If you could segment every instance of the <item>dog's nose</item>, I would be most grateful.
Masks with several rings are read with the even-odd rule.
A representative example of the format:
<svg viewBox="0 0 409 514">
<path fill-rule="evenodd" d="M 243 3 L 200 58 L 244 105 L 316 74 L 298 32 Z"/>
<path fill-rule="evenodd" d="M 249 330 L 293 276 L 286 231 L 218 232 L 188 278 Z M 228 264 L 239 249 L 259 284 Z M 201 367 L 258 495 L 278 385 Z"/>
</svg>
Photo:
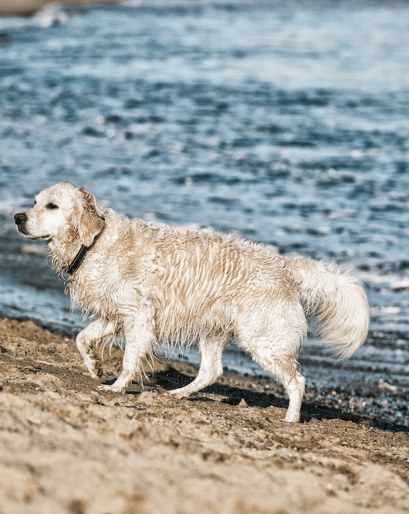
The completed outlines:
<svg viewBox="0 0 409 514">
<path fill-rule="evenodd" d="M 23 212 L 15 214 L 14 219 L 15 219 L 15 223 L 19 225 L 26 221 L 27 217 L 25 213 Z"/>
</svg>

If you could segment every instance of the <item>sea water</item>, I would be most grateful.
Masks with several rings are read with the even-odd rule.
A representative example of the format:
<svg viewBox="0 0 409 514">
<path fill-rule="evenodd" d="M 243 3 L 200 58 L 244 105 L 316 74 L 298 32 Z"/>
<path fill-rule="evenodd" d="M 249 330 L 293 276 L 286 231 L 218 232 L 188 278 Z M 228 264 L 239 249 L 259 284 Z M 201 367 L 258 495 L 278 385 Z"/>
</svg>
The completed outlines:
<svg viewBox="0 0 409 514">
<path fill-rule="evenodd" d="M 31 18 L 2 18 L 0 27 L 0 315 L 28 317 L 44 325 L 76 332 L 81 324 L 81 314 L 71 312 L 62 281 L 56 279 L 40 243 L 29 243 L 16 233 L 12 214 L 31 206 L 33 195 L 48 185 L 67 180 L 91 190 L 106 205 L 130 217 L 140 217 L 153 222 L 196 227 L 212 226 L 223 232 L 265 243 L 285 255 L 296 254 L 334 261 L 349 268 L 366 283 L 371 309 L 371 327 L 368 341 L 348 363 L 341 364 L 328 356 L 317 341 L 309 341 L 300 357 L 309 380 L 325 386 L 336 374 L 348 381 L 359 375 L 363 381 L 384 381 L 404 392 L 409 390 L 409 6 L 406 2 L 256 1 L 131 1 L 120 6 L 77 8 L 52 7 Z M 241 372 L 258 373 L 262 371 L 233 347 L 225 356 L 224 365 Z"/>
</svg>

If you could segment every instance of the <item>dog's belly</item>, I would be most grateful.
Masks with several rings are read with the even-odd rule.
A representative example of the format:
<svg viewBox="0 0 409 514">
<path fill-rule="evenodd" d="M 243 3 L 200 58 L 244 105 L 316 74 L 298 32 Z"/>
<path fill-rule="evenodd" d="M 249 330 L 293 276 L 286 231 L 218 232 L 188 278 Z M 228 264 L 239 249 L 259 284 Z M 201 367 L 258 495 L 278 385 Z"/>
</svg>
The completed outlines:
<svg viewBox="0 0 409 514">
<path fill-rule="evenodd" d="M 197 341 L 201 338 L 223 333 L 228 335 L 233 333 L 234 319 L 234 307 L 223 303 L 219 301 L 212 302 L 203 297 L 203 302 L 194 302 L 190 303 L 182 300 L 182 298 L 172 298 L 171 301 L 163 301 L 156 303 L 155 314 L 156 337 L 163 342 L 175 342 L 182 345 Z"/>
</svg>

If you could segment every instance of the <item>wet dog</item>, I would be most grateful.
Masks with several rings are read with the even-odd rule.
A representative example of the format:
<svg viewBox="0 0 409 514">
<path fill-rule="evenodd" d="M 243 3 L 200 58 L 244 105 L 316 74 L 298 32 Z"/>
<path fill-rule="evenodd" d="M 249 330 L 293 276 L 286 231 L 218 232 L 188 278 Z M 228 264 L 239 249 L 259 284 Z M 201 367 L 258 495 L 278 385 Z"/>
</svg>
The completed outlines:
<svg viewBox="0 0 409 514">
<path fill-rule="evenodd" d="M 36 196 L 33 208 L 15 215 L 17 229 L 24 237 L 47 241 L 54 268 L 67 277 L 72 304 L 79 307 L 94 319 L 77 337 L 77 346 L 91 375 L 96 379 L 102 370 L 93 350 L 100 341 L 122 337 L 126 340 L 121 374 L 113 384 L 99 386 L 104 390 L 120 392 L 125 390 L 131 381 L 143 372 L 143 362 L 157 343 L 186 345 L 197 341 L 201 355 L 201 363 L 197 376 L 188 386 L 170 392 L 179 397 L 185 397 L 213 383 L 223 373 L 222 352 L 226 343 L 233 339 L 238 346 L 250 354 L 254 361 L 281 381 L 289 397 L 289 404 L 285 421 L 298 422 L 306 379 L 296 369 L 300 345 L 307 335 L 307 317 L 312 320 L 317 335 L 341 358 L 348 358 L 366 339 L 369 322 L 368 304 L 363 285 L 358 280 L 335 265 L 300 257 L 283 257 L 262 245 L 219 234 L 210 229 L 198 230 L 178 229 L 150 224 L 139 219 L 128 219 L 111 209 L 104 209 L 92 194 L 69 183 L 59 183 L 44 190 Z"/>
</svg>

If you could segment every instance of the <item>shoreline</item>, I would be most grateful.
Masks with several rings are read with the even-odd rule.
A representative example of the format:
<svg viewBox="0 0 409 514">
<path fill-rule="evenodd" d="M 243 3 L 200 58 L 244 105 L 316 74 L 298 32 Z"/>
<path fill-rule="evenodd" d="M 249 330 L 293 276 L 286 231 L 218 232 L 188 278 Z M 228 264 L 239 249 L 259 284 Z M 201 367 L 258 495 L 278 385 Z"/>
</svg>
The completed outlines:
<svg viewBox="0 0 409 514">
<path fill-rule="evenodd" d="M 64 513 L 132 512 L 151 513 L 166 509 L 170 513 L 189 513 L 195 511 L 207 513 L 283 512 L 304 513 L 306 508 L 318 513 L 333 512 L 337 514 L 349 509 L 356 513 L 372 513 L 407 512 L 409 505 L 409 430 L 402 427 L 389 427 L 373 420 L 307 401 L 303 404 L 301 424 L 288 424 L 282 421 L 288 403 L 277 384 L 266 389 L 267 381 L 256 377 L 244 377 L 227 373 L 212 386 L 182 401 L 166 395 L 166 390 L 186 384 L 195 374 L 194 367 L 183 362 L 156 360 L 154 373 L 142 386 L 135 381 L 126 394 L 101 393 L 95 390 L 98 383 L 86 374 L 72 336 L 43 329 L 32 322 L 2 318 L 0 322 L 0 396 L 1 422 L 0 441 L 2 456 L 3 479 L 0 488 L 0 512 L 16 512 L 24 508 L 33 513 L 47 514 L 56 511 Z M 105 352 L 104 381 L 113 381 L 120 367 L 122 352 L 113 348 L 111 357 Z"/>
<path fill-rule="evenodd" d="M 13 16 L 29 16 L 33 15 L 45 7 L 51 5 L 74 6 L 83 6 L 95 4 L 117 4 L 121 3 L 121 0 L 62 0 L 60 3 L 53 0 L 3 0 L 0 4 L 0 17 Z"/>
<path fill-rule="evenodd" d="M 375 397 L 384 398 L 389 394 L 390 398 L 397 394 L 397 387 L 382 379 L 378 385 L 376 380 L 368 380 L 364 389 L 361 379 L 346 382 L 344 376 L 330 377 L 331 385 L 324 386 L 324 380 L 314 381 L 312 369 L 302 370 L 307 381 L 301 411 L 301 421 L 308 421 L 313 418 L 321 419 L 327 417 L 340 419 L 395 432 L 401 431 L 409 433 L 409 426 L 406 415 L 402 420 L 393 419 L 385 411 L 382 416 L 379 409 L 369 410 L 368 400 Z M 269 406 L 269 402 L 283 408 L 285 414 L 288 403 L 288 398 L 282 385 L 276 378 L 259 368 L 259 372 L 246 368 L 241 371 L 230 364 L 234 364 L 225 356 L 224 361 L 223 374 L 217 382 L 206 389 L 214 389 L 225 381 L 234 383 L 242 392 L 241 396 L 253 404 L 264 408 Z M 185 349 L 181 347 L 173 353 L 164 348 L 162 355 L 154 354 L 154 372 L 148 373 L 143 385 L 155 383 L 155 370 L 170 366 L 175 373 L 185 373 L 192 379 L 180 384 L 178 378 L 175 388 L 185 385 L 195 377 L 199 368 L 200 358 L 199 354 L 193 357 L 185 353 Z M 28 316 L 10 316 L 0 313 L 0 325 L 4 323 L 19 327 L 34 327 L 34 333 L 40 331 L 71 342 L 71 349 L 75 356 L 79 356 L 76 346 L 75 339 L 83 326 L 64 327 L 54 326 Z M 120 373 L 123 353 L 119 347 L 108 348 L 102 353 L 102 365 L 107 374 L 100 378 L 101 382 Z M 263 397 L 257 400 L 247 399 L 249 390 Z M 80 357 L 79 362 L 84 375 L 89 376 Z M 304 361 L 305 351 L 301 350 L 299 356 L 300 364 Z M 405 396 L 406 387 L 398 395 Z M 111 353 L 116 355 L 111 363 Z M 346 375 L 355 374 L 352 370 Z M 315 371 L 323 373 L 323 370 L 317 369 Z M 0 359 L 2 351 L 0 341 Z M 360 389 L 356 395 L 355 388 Z M 31 336 L 31 328 L 27 333 Z M 229 351 L 225 349 L 224 356 Z M 398 402 L 397 407 L 402 404 Z"/>
</svg>

